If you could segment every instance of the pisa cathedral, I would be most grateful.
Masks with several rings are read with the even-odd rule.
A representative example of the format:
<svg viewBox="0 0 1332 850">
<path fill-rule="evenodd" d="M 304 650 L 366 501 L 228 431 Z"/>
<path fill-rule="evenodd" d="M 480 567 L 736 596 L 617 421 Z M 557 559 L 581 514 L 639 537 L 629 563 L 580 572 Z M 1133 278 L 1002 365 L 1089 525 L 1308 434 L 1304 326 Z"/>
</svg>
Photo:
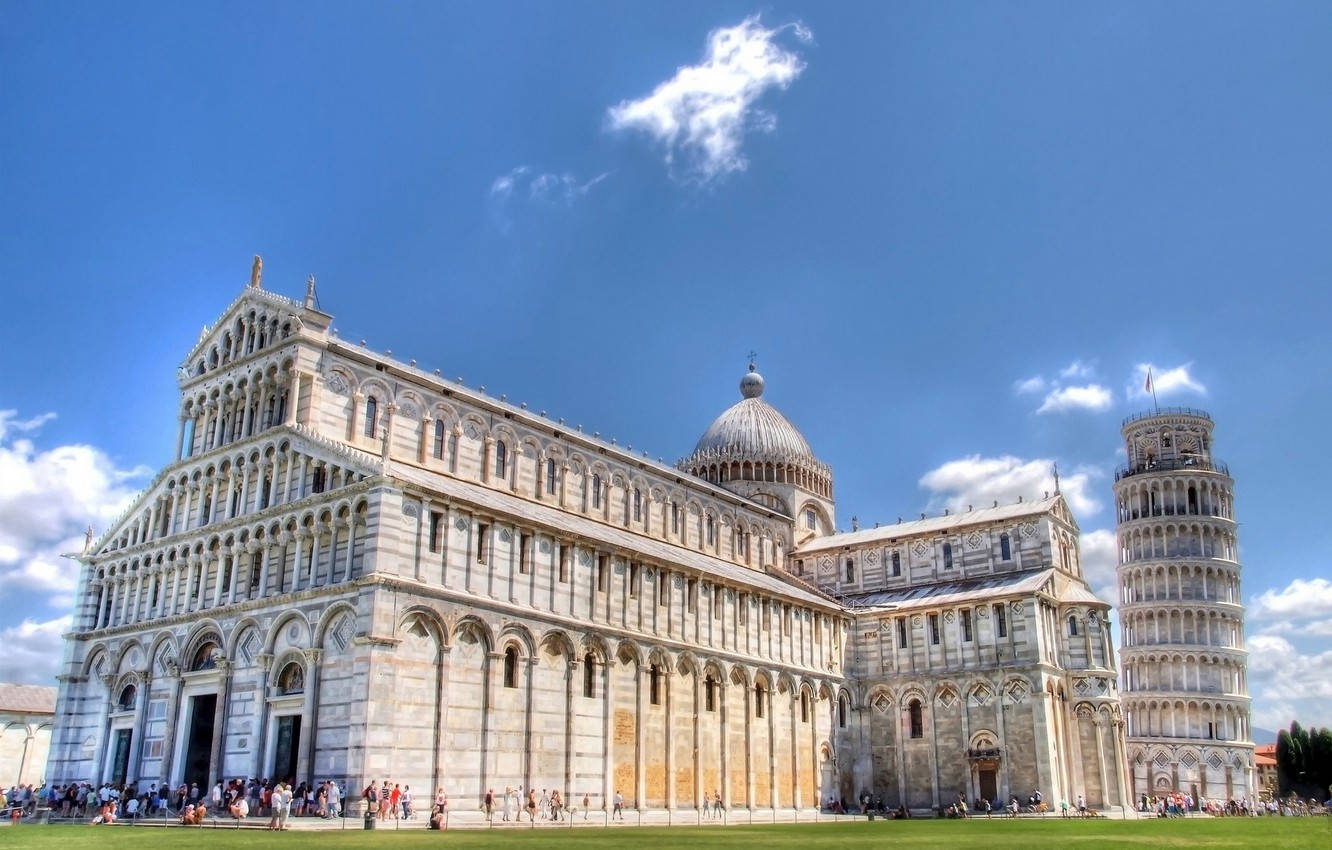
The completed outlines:
<svg viewBox="0 0 1332 850">
<path fill-rule="evenodd" d="M 808 812 L 830 797 L 852 801 L 867 793 L 912 809 L 1041 793 L 1049 801 L 1082 795 L 1098 809 L 1125 805 L 1131 790 L 1107 605 L 1083 581 L 1076 523 L 1062 495 L 838 533 L 832 474 L 797 429 L 764 398 L 764 379 L 752 368 L 740 381 L 741 398 L 707 427 L 691 455 L 673 466 L 337 337 L 309 282 L 303 301 L 263 290 L 257 266 L 249 284 L 188 354 L 180 371 L 180 427 L 175 456 L 117 522 L 84 549 L 75 618 L 60 676 L 51 781 L 209 783 L 225 778 L 336 779 L 351 790 L 382 778 L 425 791 L 444 785 L 456 809 L 469 811 L 489 787 L 554 788 L 599 810 L 617 791 L 640 812 L 693 811 L 716 791 L 730 810 Z"/>
</svg>

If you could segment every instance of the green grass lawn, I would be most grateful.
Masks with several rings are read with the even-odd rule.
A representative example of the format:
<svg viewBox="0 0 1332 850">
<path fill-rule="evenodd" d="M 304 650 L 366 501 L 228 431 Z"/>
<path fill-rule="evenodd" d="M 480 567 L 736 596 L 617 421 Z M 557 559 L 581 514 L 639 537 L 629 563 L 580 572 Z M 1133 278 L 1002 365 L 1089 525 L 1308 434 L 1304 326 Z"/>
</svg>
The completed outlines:
<svg viewBox="0 0 1332 850">
<path fill-rule="evenodd" d="M 0 846 L 60 850 L 154 850 L 173 847 L 246 848 L 320 848 L 324 850 L 359 847 L 413 850 L 424 847 L 503 848 L 564 846 L 586 848 L 699 848 L 754 847 L 775 848 L 878 848 L 888 844 L 911 848 L 1010 848 L 1052 850 L 1064 848 L 1139 847 L 1145 848 L 1194 847 L 1239 848 L 1332 848 L 1332 818 L 1201 819 L 1124 821 L 988 820 L 982 818 L 967 821 L 911 820 L 775 826 L 578 829 L 574 830 L 536 829 L 457 830 L 441 833 L 419 829 L 403 830 L 290 831 L 284 834 L 250 830 L 69 826 L 24 826 L 0 828 Z"/>
</svg>

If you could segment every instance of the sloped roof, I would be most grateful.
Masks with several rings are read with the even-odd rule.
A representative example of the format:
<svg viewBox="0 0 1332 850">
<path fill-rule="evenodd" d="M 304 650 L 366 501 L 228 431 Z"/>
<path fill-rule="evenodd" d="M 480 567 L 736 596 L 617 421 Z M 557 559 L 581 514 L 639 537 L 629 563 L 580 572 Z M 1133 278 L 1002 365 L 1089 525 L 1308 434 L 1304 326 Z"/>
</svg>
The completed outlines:
<svg viewBox="0 0 1332 850">
<path fill-rule="evenodd" d="M 0 683 L 0 712 L 7 712 L 37 714 L 54 714 L 57 692 L 57 687 L 8 683 Z"/>
<path fill-rule="evenodd" d="M 826 609 L 840 608 L 837 602 L 785 580 L 778 575 L 741 566 L 706 554 L 634 533 L 628 530 L 573 514 L 506 493 L 393 461 L 390 467 L 390 476 L 450 498 L 499 513 L 524 517 L 538 525 L 562 531 L 584 540 L 605 542 L 610 547 L 632 552 L 659 563 L 682 565 L 719 578 L 797 600 Z"/>
<path fill-rule="evenodd" d="M 1051 511 L 1063 497 L 1059 493 L 1045 499 L 940 516 L 815 538 L 797 548 L 796 555 L 844 547 L 855 547 L 874 542 L 952 530 L 975 525 L 982 525 L 1015 518 L 1042 515 Z"/>
<path fill-rule="evenodd" d="M 1011 594 L 1025 594 L 1041 590 L 1053 577 L 1056 571 L 1052 568 L 943 583 L 929 584 L 842 597 L 843 604 L 853 608 L 882 608 L 891 610 L 918 607 L 949 605 L 995 598 Z"/>
</svg>

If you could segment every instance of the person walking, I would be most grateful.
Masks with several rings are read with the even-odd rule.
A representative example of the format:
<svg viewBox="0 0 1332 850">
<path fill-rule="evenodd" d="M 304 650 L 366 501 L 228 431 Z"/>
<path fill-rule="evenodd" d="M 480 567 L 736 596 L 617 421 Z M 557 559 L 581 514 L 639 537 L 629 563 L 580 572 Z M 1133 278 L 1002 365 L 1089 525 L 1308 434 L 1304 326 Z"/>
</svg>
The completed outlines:
<svg viewBox="0 0 1332 850">
<path fill-rule="evenodd" d="M 529 822 L 534 824 L 537 810 L 537 803 L 534 790 L 530 787 L 527 793 L 526 806 L 529 816 Z"/>
<path fill-rule="evenodd" d="M 584 820 L 586 821 L 588 817 L 588 811 L 590 807 L 590 795 L 586 793 L 585 794 L 582 802 L 582 806 L 584 815 Z"/>
<path fill-rule="evenodd" d="M 622 808 L 623 804 L 623 798 L 621 792 L 617 789 L 613 798 L 613 804 L 612 819 L 617 818 L 622 821 L 624 820 Z"/>
<path fill-rule="evenodd" d="M 719 790 L 715 789 L 713 797 L 714 809 L 714 813 L 717 818 L 723 818 L 725 812 Z"/>
<path fill-rule="evenodd" d="M 494 802 L 494 794 L 493 789 L 488 789 L 484 796 L 483 805 L 483 809 L 485 813 L 485 818 L 488 822 L 492 821 Z"/>
<path fill-rule="evenodd" d="M 510 822 L 513 812 L 513 799 L 514 791 L 512 786 L 505 786 L 503 793 L 501 814 L 503 822 Z"/>
<path fill-rule="evenodd" d="M 405 785 L 402 793 L 401 802 L 403 819 L 410 819 L 413 817 L 412 804 L 412 797 L 409 785 Z"/>
</svg>

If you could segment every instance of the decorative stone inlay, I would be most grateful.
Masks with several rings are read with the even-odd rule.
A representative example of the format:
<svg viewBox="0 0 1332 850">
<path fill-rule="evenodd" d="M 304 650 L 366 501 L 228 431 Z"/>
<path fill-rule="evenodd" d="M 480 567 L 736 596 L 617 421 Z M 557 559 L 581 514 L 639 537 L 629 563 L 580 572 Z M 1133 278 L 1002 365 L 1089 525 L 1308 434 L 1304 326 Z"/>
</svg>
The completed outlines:
<svg viewBox="0 0 1332 850">
<path fill-rule="evenodd" d="M 324 383 L 327 390 L 335 395 L 346 396 L 350 395 L 350 388 L 341 374 L 336 372 L 332 372 L 324 375 Z"/>
<path fill-rule="evenodd" d="M 1212 753 L 1208 759 L 1208 764 L 1214 769 L 1219 769 L 1223 766 L 1224 761 L 1220 755 L 1216 753 Z"/>
<path fill-rule="evenodd" d="M 407 501 L 403 503 L 402 510 L 403 515 L 407 517 L 414 518 L 419 517 L 420 511 L 416 503 L 411 501 Z"/>
<path fill-rule="evenodd" d="M 1170 764 L 1168 755 L 1164 752 L 1159 752 L 1155 759 L 1155 763 L 1161 768 L 1166 768 Z"/>
<path fill-rule="evenodd" d="M 551 543 L 547 540 L 544 539 L 539 542 L 538 547 L 539 551 L 543 554 L 549 554 L 551 550 Z"/>
<path fill-rule="evenodd" d="M 468 528 L 468 522 L 464 517 L 459 517 L 454 521 L 455 528 L 459 531 L 466 531 Z"/>
<path fill-rule="evenodd" d="M 971 549 L 980 549 L 983 542 L 983 538 L 981 534 L 977 532 L 974 532 L 966 538 L 967 547 Z"/>
<path fill-rule="evenodd" d="M 993 691 L 988 687 L 984 685 L 979 685 L 972 691 L 972 699 L 975 704 L 979 706 L 985 706 L 993 697 Z"/>
<path fill-rule="evenodd" d="M 404 401 L 399 407 L 399 411 L 405 418 L 414 419 L 420 416 L 420 412 L 416 405 L 409 401 Z"/>
<path fill-rule="evenodd" d="M 1180 763 L 1186 767 L 1191 768 L 1197 764 L 1197 759 L 1190 753 L 1186 752 L 1180 759 Z"/>
<path fill-rule="evenodd" d="M 1036 524 L 1033 522 L 1026 522 L 1021 525 L 1020 529 L 1022 537 L 1031 538 L 1036 534 Z"/>
<path fill-rule="evenodd" d="M 510 542 L 512 538 L 510 533 L 508 529 L 504 528 L 499 530 L 498 536 L 500 541 L 506 543 Z"/>
<path fill-rule="evenodd" d="M 871 549 L 864 554 L 865 561 L 869 564 L 878 564 L 879 555 L 878 550 Z"/>
<path fill-rule="evenodd" d="M 590 566 L 592 562 L 592 555 L 587 551 L 585 550 L 579 553 L 579 563 L 583 566 Z"/>
<path fill-rule="evenodd" d="M 950 688 L 945 688 L 939 692 L 936 700 L 943 708 L 948 709 L 952 707 L 957 701 L 957 692 Z"/>
<path fill-rule="evenodd" d="M 881 693 L 874 698 L 872 704 L 873 708 L 882 714 L 886 714 L 892 707 L 892 701 L 885 695 Z"/>
<path fill-rule="evenodd" d="M 913 550 L 917 556 L 923 556 L 927 554 L 929 550 L 928 544 L 923 541 L 918 541 L 913 545 Z"/>
</svg>

